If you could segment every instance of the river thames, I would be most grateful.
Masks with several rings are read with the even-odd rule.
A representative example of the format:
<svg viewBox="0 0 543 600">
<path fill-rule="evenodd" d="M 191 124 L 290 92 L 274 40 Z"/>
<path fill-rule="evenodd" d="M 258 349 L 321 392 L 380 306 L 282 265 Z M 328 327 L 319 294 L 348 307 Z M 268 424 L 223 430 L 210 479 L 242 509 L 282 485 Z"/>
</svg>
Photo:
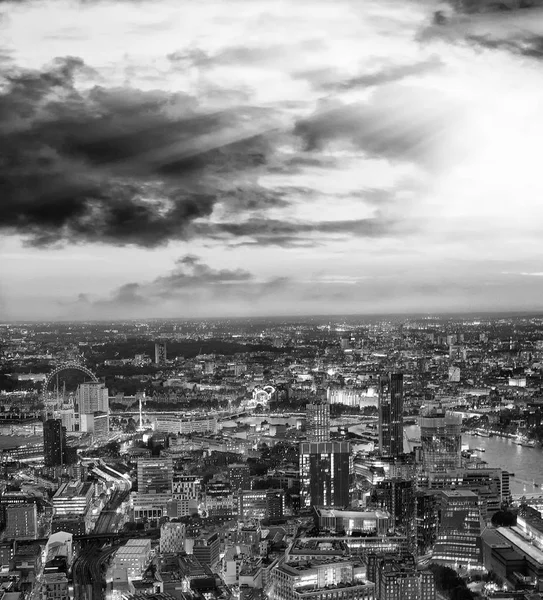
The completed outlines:
<svg viewBox="0 0 543 600">
<path fill-rule="evenodd" d="M 534 481 L 541 486 L 543 482 L 543 450 L 539 448 L 531 448 L 518 445 L 508 438 L 494 437 L 488 438 L 463 434 L 462 441 L 472 449 L 481 448 L 485 452 L 475 452 L 491 467 L 499 467 L 516 475 L 511 480 L 511 491 L 513 495 L 543 496 L 543 488 L 534 486 Z M 420 439 L 420 431 L 418 426 L 408 426 L 406 430 L 407 437 Z"/>
</svg>

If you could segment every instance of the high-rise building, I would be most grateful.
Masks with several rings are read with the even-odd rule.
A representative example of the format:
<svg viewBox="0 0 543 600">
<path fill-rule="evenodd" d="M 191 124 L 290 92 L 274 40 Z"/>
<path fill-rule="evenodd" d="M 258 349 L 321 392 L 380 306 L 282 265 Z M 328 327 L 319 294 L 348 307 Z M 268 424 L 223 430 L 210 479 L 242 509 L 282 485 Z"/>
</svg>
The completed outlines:
<svg viewBox="0 0 543 600">
<path fill-rule="evenodd" d="M 96 412 L 105 413 L 109 413 L 109 392 L 104 383 L 98 382 L 87 382 L 79 385 L 76 394 L 76 401 L 80 414 L 92 414 Z"/>
<path fill-rule="evenodd" d="M 47 419 L 43 425 L 44 447 L 44 460 L 45 466 L 52 467 L 61 466 L 66 463 L 66 431 L 60 419 Z"/>
<path fill-rule="evenodd" d="M 392 478 L 381 481 L 375 487 L 372 496 L 372 502 L 381 508 L 385 509 L 391 515 L 392 525 L 396 532 L 402 533 L 408 537 L 412 551 L 415 551 L 416 541 L 416 512 L 415 495 L 416 491 L 414 482 L 409 479 Z"/>
<path fill-rule="evenodd" d="M 391 373 L 387 376 L 381 377 L 379 383 L 379 450 L 381 454 L 385 456 L 396 457 L 403 454 L 403 374 L 399 373 Z"/>
<path fill-rule="evenodd" d="M 323 506 L 343 508 L 349 505 L 350 501 L 351 460 L 350 451 L 350 446 L 348 442 L 302 442 L 300 446 L 300 464 L 301 496 L 302 506 Z"/>
<path fill-rule="evenodd" d="M 173 466 L 171 457 L 165 458 L 139 458 L 137 464 L 137 471 L 138 493 L 152 493 L 156 494 L 172 492 L 173 474 Z"/>
<path fill-rule="evenodd" d="M 166 346 L 166 342 L 156 342 L 155 345 L 155 364 L 161 366 L 166 364 L 167 358 Z"/>
<path fill-rule="evenodd" d="M 461 453 L 462 439 L 461 428 L 462 422 L 461 417 L 448 413 L 439 405 L 430 405 L 423 410 L 419 419 L 420 428 L 422 459 L 423 469 L 428 472 L 436 472 L 453 470 L 461 467 Z"/>
<path fill-rule="evenodd" d="M 417 544 L 418 554 L 423 555 L 428 554 L 433 548 L 437 535 L 439 523 L 436 492 L 420 490 L 416 494 L 416 522 Z"/>
<path fill-rule="evenodd" d="M 185 526 L 183 523 L 175 522 L 169 522 L 162 524 L 160 530 L 160 553 L 180 553 L 185 551 Z"/>
<path fill-rule="evenodd" d="M 481 514 L 478 494 L 468 490 L 442 490 L 438 499 L 439 528 L 436 542 L 433 549 L 432 561 L 455 567 L 462 567 L 472 568 L 482 565 L 482 554 L 481 535 L 484 525 Z"/>
<path fill-rule="evenodd" d="M 6 509 L 6 523 L 5 536 L 9 539 L 37 539 L 38 525 L 37 508 L 35 503 L 23 504 L 8 506 Z"/>
<path fill-rule="evenodd" d="M 306 409 L 306 418 L 307 422 L 306 427 L 306 434 L 308 442 L 326 442 L 330 440 L 330 405 L 326 399 L 320 400 L 307 404 Z"/>
</svg>

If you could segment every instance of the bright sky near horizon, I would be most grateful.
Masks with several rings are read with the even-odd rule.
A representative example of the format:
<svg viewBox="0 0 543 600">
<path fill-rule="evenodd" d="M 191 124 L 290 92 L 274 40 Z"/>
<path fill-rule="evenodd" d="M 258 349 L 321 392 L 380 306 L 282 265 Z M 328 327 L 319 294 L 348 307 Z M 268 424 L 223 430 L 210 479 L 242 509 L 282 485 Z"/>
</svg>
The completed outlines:
<svg viewBox="0 0 543 600">
<path fill-rule="evenodd" d="M 540 153 L 543 136 L 543 13 L 541 8 L 467 17 L 443 27 L 431 24 L 436 3 L 423 0 L 65 0 L 0 2 L 0 251 L 0 319 L 71 319 L 460 311 L 541 310 L 543 286 L 543 182 Z"/>
</svg>

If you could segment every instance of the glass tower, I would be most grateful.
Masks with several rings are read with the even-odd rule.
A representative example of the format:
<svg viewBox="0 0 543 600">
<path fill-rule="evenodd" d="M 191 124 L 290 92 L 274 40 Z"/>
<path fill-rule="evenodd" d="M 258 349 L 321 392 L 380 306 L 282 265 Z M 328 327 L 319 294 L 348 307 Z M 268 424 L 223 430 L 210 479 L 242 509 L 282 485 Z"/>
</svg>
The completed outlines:
<svg viewBox="0 0 543 600">
<path fill-rule="evenodd" d="M 419 421 L 421 433 L 422 459 L 423 469 L 428 472 L 445 472 L 461 467 L 461 449 L 462 443 L 461 426 L 462 422 L 461 417 L 448 413 L 439 405 L 429 405 L 421 414 Z"/>
<path fill-rule="evenodd" d="M 379 450 L 382 456 L 396 457 L 403 454 L 403 374 L 399 373 L 391 373 L 387 376 L 381 377 L 379 383 Z"/>
</svg>

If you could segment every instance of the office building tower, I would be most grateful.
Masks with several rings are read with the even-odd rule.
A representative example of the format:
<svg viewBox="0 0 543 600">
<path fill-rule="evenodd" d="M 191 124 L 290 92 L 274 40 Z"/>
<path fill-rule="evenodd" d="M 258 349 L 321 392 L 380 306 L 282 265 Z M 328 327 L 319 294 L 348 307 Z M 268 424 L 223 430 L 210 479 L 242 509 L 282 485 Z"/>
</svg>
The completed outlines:
<svg viewBox="0 0 543 600">
<path fill-rule="evenodd" d="M 50 467 L 63 466 L 66 462 L 66 431 L 60 419 L 47 419 L 43 425 L 44 449 L 44 462 L 45 466 Z"/>
<path fill-rule="evenodd" d="M 155 345 L 155 364 L 161 366 L 165 365 L 167 360 L 166 346 L 166 342 L 156 342 Z"/>
<path fill-rule="evenodd" d="M 284 516 L 285 502 L 285 493 L 283 489 L 268 489 L 266 499 L 266 517 L 269 519 L 279 519 Z"/>
<path fill-rule="evenodd" d="M 35 503 L 27 504 L 11 505 L 6 508 L 6 522 L 5 537 L 8 539 L 37 539 L 38 527 L 37 507 Z"/>
<path fill-rule="evenodd" d="M 166 522 L 168 523 L 163 523 L 160 529 L 160 553 L 181 553 L 185 551 L 185 526 L 183 523 L 175 522 Z"/>
<path fill-rule="evenodd" d="M 104 413 L 109 413 L 109 392 L 104 383 L 98 382 L 87 382 L 79 385 L 76 394 L 76 402 L 80 414 L 93 414 L 97 412 Z"/>
<path fill-rule="evenodd" d="M 439 523 L 439 517 L 437 507 L 438 504 L 437 499 L 436 492 L 420 490 L 416 494 L 416 523 L 417 547 L 419 555 L 426 555 L 431 551 L 436 541 Z"/>
<path fill-rule="evenodd" d="M 368 575 L 374 577 L 376 587 L 375 594 L 376 600 L 436 600 L 436 588 L 433 573 L 427 570 L 417 570 L 413 556 L 409 555 L 401 557 L 391 555 L 379 556 L 371 555 L 372 568 L 368 567 Z"/>
<path fill-rule="evenodd" d="M 200 492 L 200 477 L 192 475 L 175 475 L 173 479 L 172 490 L 172 498 L 177 504 L 177 516 L 180 517 L 197 514 L 198 512 L 198 500 Z"/>
<path fill-rule="evenodd" d="M 330 440 L 330 405 L 326 399 L 323 399 L 307 404 L 306 409 L 306 434 L 308 442 L 326 442 Z"/>
<path fill-rule="evenodd" d="M 220 556 L 220 539 L 218 533 L 214 532 L 212 533 L 202 533 L 199 537 L 194 540 L 193 550 L 193 554 L 202 565 L 206 565 L 213 569 L 218 563 Z"/>
<path fill-rule="evenodd" d="M 242 521 L 252 519 L 279 518 L 283 517 L 285 502 L 285 495 L 284 490 L 280 489 L 254 490 L 238 490 L 238 520 Z"/>
<path fill-rule="evenodd" d="M 228 472 L 231 489 L 235 490 L 242 489 L 246 490 L 251 488 L 252 478 L 251 480 L 249 465 L 245 463 L 235 463 L 228 465 Z"/>
<path fill-rule="evenodd" d="M 394 478 L 383 480 L 376 485 L 372 494 L 371 499 L 372 503 L 385 510 L 391 515 L 392 526 L 397 533 L 402 533 L 408 537 L 410 544 L 410 550 L 414 552 L 416 549 L 416 526 L 415 515 L 416 511 L 415 496 L 416 491 L 414 481 L 407 479 Z"/>
<path fill-rule="evenodd" d="M 172 492 L 173 474 L 173 467 L 172 460 L 169 456 L 168 458 L 139 458 L 137 464 L 137 471 L 138 493 L 152 493 L 156 494 Z"/>
<path fill-rule="evenodd" d="M 423 469 L 428 472 L 441 472 L 456 469 L 461 466 L 461 451 L 462 441 L 461 428 L 462 422 L 461 417 L 448 413 L 439 405 L 430 405 L 423 410 L 419 419 L 420 428 L 422 460 Z"/>
<path fill-rule="evenodd" d="M 350 446 L 348 442 L 301 442 L 300 447 L 300 469 L 301 491 L 301 502 L 303 507 L 316 506 L 323 506 L 343 508 L 349 505 L 350 501 L 351 460 L 350 451 Z"/>
<path fill-rule="evenodd" d="M 481 535 L 484 525 L 480 509 L 478 495 L 472 491 L 464 490 L 442 490 L 438 499 L 439 529 L 432 556 L 432 561 L 451 566 L 455 568 L 464 567 L 468 569 L 481 566 L 482 562 L 482 554 Z"/>
<path fill-rule="evenodd" d="M 403 374 L 399 373 L 391 373 L 387 376 L 381 377 L 379 383 L 379 450 L 382 456 L 396 457 L 403 454 Z"/>
</svg>

